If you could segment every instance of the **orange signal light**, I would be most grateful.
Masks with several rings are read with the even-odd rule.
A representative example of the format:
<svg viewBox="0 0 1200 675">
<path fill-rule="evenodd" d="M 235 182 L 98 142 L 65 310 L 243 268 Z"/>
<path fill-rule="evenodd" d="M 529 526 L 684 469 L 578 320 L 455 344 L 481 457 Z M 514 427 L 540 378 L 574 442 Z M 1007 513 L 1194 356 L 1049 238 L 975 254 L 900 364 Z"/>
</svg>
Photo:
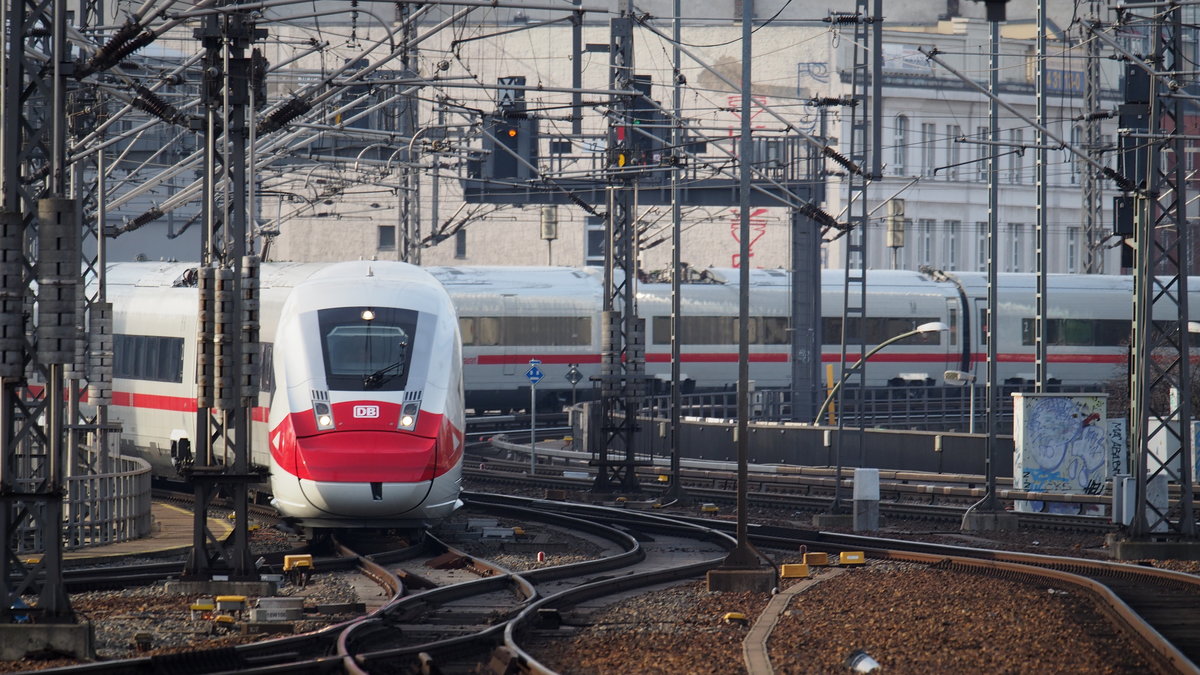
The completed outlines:
<svg viewBox="0 0 1200 675">
<path fill-rule="evenodd" d="M 515 137 L 519 134 L 518 133 L 517 129 L 513 128 L 511 128 L 507 130 L 507 134 L 511 139 L 511 137 Z"/>
</svg>

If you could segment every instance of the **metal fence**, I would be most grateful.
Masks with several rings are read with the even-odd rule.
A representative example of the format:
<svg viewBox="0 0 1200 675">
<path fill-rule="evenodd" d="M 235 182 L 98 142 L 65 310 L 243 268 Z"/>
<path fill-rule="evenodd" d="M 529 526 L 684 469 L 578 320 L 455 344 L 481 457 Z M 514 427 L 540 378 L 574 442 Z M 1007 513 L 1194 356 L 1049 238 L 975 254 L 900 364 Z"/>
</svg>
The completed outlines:
<svg viewBox="0 0 1200 675">
<path fill-rule="evenodd" d="M 67 550 L 140 538 L 150 533 L 152 523 L 151 506 L 151 478 L 150 465 L 143 459 L 121 455 L 111 460 L 114 471 L 66 477 L 64 488 L 62 536 L 63 547 Z M 46 547 L 43 532 L 25 520 L 18 529 L 17 553 L 33 553 L 45 551 Z"/>
<path fill-rule="evenodd" d="M 964 432 L 986 433 L 987 420 L 986 387 L 982 385 L 944 386 L 903 384 L 894 386 L 845 389 L 842 393 L 842 404 L 847 416 L 843 423 L 848 426 L 882 429 Z M 752 390 L 750 397 L 750 420 L 757 422 L 815 422 L 829 426 L 836 425 L 840 411 L 832 404 L 822 420 L 807 418 L 793 419 L 789 390 Z M 737 419 L 737 397 L 734 391 L 688 394 L 681 397 L 681 415 L 690 418 L 713 419 Z M 1012 393 L 1035 391 L 1031 382 L 1005 384 L 1000 391 L 1000 426 L 997 433 L 1012 434 Z M 647 399 L 642 414 L 657 418 L 669 418 L 670 396 L 656 396 Z M 1073 387 L 1055 386 L 1050 388 L 1053 392 L 1096 391 L 1096 387 Z"/>
</svg>

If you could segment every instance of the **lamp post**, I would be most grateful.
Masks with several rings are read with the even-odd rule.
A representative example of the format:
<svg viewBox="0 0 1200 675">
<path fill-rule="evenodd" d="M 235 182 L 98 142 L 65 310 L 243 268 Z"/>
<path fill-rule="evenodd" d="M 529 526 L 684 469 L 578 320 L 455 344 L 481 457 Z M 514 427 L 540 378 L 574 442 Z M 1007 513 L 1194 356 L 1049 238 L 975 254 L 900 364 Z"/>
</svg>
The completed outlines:
<svg viewBox="0 0 1200 675">
<path fill-rule="evenodd" d="M 849 368 L 844 368 L 839 379 L 822 404 L 812 425 L 818 425 L 826 410 L 845 382 L 851 374 L 862 367 L 870 358 L 883 349 L 895 343 L 910 337 L 926 333 L 948 331 L 949 327 L 943 322 L 929 322 L 918 326 L 913 330 L 897 335 L 882 342 L 869 351 Z M 839 423 L 838 437 L 834 452 L 835 458 L 835 473 L 833 501 L 831 507 L 831 513 L 836 514 L 842 513 L 841 496 L 841 471 L 842 467 L 841 452 L 841 424 Z"/>
<path fill-rule="evenodd" d="M 921 334 L 935 332 L 949 331 L 949 327 L 945 323 L 939 322 L 929 322 L 918 326 L 912 330 L 895 336 L 884 341 L 869 351 L 848 369 L 844 369 L 838 381 L 831 390 L 819 409 L 812 425 L 818 425 L 832 401 L 851 374 L 863 366 L 867 360 L 883 349 L 895 343 L 910 337 Z"/>
<path fill-rule="evenodd" d="M 954 370 L 946 370 L 943 377 L 945 382 L 961 386 L 965 385 L 970 387 L 969 396 L 969 414 L 968 433 L 975 434 L 975 383 L 976 377 L 972 374 L 964 371 Z"/>
</svg>

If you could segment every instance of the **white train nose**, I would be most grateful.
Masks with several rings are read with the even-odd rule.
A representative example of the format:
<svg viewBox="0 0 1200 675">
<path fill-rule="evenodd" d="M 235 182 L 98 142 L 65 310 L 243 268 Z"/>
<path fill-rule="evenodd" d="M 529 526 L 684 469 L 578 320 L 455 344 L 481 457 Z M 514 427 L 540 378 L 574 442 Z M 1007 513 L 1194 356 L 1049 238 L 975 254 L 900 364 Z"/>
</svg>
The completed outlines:
<svg viewBox="0 0 1200 675">
<path fill-rule="evenodd" d="M 333 516 L 346 517 L 383 518 L 399 516 L 421 505 L 429 494 L 433 481 L 425 481 L 417 483 L 338 483 L 301 480 L 298 485 L 306 501 L 319 511 Z"/>
</svg>

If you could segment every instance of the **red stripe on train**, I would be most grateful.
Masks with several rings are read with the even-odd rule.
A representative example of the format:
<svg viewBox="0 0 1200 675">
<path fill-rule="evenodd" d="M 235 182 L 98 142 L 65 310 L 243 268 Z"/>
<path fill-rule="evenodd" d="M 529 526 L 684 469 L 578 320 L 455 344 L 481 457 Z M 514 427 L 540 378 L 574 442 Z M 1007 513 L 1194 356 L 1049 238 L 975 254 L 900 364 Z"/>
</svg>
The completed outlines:
<svg viewBox="0 0 1200 675">
<path fill-rule="evenodd" d="M 196 398 L 118 391 L 112 391 L 112 406 L 127 407 L 150 410 L 159 410 L 194 413 L 197 409 Z M 268 408 L 256 405 L 252 410 L 252 420 L 256 422 L 266 422 L 268 417 Z"/>
</svg>

